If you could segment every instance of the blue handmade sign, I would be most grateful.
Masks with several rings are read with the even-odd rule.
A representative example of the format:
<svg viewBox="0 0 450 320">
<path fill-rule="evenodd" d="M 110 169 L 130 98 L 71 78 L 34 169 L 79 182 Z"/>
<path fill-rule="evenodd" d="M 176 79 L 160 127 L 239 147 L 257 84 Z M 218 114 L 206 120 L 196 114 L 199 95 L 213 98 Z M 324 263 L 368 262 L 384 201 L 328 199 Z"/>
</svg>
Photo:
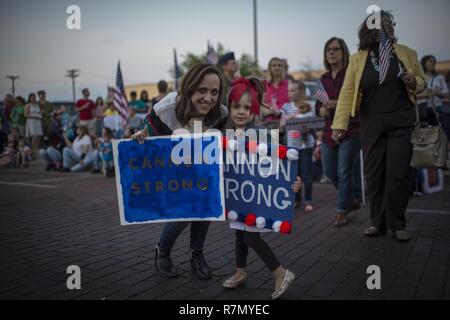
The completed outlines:
<svg viewBox="0 0 450 320">
<path fill-rule="evenodd" d="M 201 135 L 183 135 L 147 138 L 143 145 L 131 140 L 113 140 L 113 150 L 121 225 L 130 224 L 175 221 L 194 221 L 198 220 L 221 221 L 225 220 L 222 163 L 216 159 L 222 159 L 221 138 L 220 133 L 205 133 Z M 180 164 L 180 158 L 185 161 Z"/>
<path fill-rule="evenodd" d="M 261 229 L 267 229 L 290 234 L 292 223 L 295 199 L 295 195 L 291 187 L 297 176 L 298 160 L 298 151 L 292 148 L 288 150 L 285 146 L 271 145 L 268 149 L 269 154 L 252 153 L 247 150 L 244 154 L 238 152 L 230 154 L 229 150 L 224 154 L 226 158 L 224 167 L 225 187 L 225 200 L 228 219 Z"/>
</svg>

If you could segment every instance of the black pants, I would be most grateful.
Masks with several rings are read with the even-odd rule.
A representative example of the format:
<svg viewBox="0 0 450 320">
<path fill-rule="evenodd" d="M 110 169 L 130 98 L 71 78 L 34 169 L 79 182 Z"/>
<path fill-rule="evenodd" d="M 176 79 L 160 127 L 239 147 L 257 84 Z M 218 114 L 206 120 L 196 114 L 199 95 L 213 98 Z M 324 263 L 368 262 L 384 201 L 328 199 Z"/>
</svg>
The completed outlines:
<svg viewBox="0 0 450 320">
<path fill-rule="evenodd" d="M 237 268 L 245 268 L 247 260 L 248 252 L 248 247 L 252 248 L 263 261 L 266 265 L 272 272 L 280 266 L 280 264 L 278 260 L 275 256 L 272 250 L 264 240 L 260 237 L 260 233 L 256 232 L 251 232 L 236 230 L 236 264 Z"/>
<path fill-rule="evenodd" d="M 438 124 L 438 120 L 435 115 L 433 110 L 430 106 L 429 108 L 428 106 L 427 111 L 428 124 L 432 126 L 437 126 Z M 436 112 L 442 124 L 442 120 L 443 116 L 440 107 L 436 107 Z"/>
<path fill-rule="evenodd" d="M 406 223 L 405 212 L 408 204 L 412 181 L 412 171 L 410 165 L 412 153 L 412 147 L 410 142 L 414 115 L 413 110 L 404 110 L 390 113 L 372 114 L 368 115 L 361 114 L 360 134 L 364 159 L 364 170 L 366 175 L 370 208 L 371 225 L 383 230 L 389 230 L 393 231 L 404 230 Z"/>
<path fill-rule="evenodd" d="M 170 222 L 166 223 L 161 234 L 160 239 L 159 246 L 163 252 L 170 252 L 175 242 L 178 237 L 186 227 L 190 224 L 190 248 L 194 251 L 202 251 L 207 234 L 210 222 L 208 221 L 185 221 L 181 222 Z"/>
</svg>

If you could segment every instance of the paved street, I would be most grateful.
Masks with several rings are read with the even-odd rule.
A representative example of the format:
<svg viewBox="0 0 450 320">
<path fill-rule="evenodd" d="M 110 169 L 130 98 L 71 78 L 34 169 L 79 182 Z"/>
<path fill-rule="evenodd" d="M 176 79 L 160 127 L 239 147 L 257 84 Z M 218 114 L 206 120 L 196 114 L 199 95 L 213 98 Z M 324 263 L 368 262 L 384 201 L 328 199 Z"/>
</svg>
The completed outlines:
<svg viewBox="0 0 450 320">
<path fill-rule="evenodd" d="M 189 261 L 189 228 L 184 231 L 175 246 L 172 256 L 181 276 L 175 279 L 164 279 L 156 274 L 153 261 L 155 245 L 163 225 L 159 224 L 120 226 L 115 183 L 113 179 L 87 173 L 74 174 L 43 171 L 43 162 L 35 162 L 30 169 L 0 169 L 0 299 L 241 299 L 269 299 L 274 285 L 271 274 L 252 251 L 249 256 L 249 279 L 245 285 L 235 290 L 222 289 L 221 283 L 234 269 L 234 232 L 229 229 L 227 223 L 212 223 L 208 234 L 205 253 L 215 275 L 210 281 L 202 281 L 192 277 Z M 296 282 L 283 299 L 450 299 L 450 176 L 446 175 L 446 190 L 440 193 L 411 199 L 408 212 L 408 229 L 414 238 L 408 243 L 399 243 L 388 235 L 372 239 L 363 237 L 363 230 L 368 224 L 369 209 L 364 208 L 350 215 L 348 225 L 336 229 L 332 224 L 335 212 L 336 194 L 331 185 L 315 184 L 313 194 L 316 211 L 306 215 L 299 210 L 296 214 L 292 235 L 268 234 L 264 236 L 284 265 L 297 275 Z M 81 269 L 81 290 L 68 290 L 66 286 L 68 265 L 78 265 Z M 367 290 L 366 281 L 369 276 L 366 272 L 368 265 L 378 265 L 381 269 L 381 290 Z"/>
</svg>

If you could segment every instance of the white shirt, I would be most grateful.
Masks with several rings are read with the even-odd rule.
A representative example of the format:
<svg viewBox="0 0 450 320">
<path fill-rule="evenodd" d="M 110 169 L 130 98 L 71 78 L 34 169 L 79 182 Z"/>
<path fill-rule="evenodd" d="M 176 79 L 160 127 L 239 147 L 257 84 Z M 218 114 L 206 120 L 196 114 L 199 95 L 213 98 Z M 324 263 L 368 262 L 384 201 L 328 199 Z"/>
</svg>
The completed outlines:
<svg viewBox="0 0 450 320">
<path fill-rule="evenodd" d="M 91 137 L 88 135 L 84 135 L 80 140 L 79 136 L 76 137 L 73 143 L 73 149 L 76 154 L 80 156 L 81 156 L 86 145 L 88 145 L 87 153 L 86 156 L 90 155 L 93 153 L 92 142 Z"/>
<path fill-rule="evenodd" d="M 448 93 L 449 91 L 444 77 L 440 74 L 437 75 L 429 78 L 427 78 L 427 89 L 433 89 L 433 88 L 439 91 L 444 93 Z M 422 99 L 418 99 L 417 103 L 420 104 L 426 102 L 427 102 L 427 106 L 431 108 L 433 104 L 433 102 L 431 99 L 423 98 Z M 435 107 L 439 107 L 442 106 L 442 100 L 441 98 L 437 96 L 433 96 L 434 103 Z"/>
<path fill-rule="evenodd" d="M 313 135 L 310 132 L 305 135 L 299 130 L 289 130 L 287 133 L 287 144 L 288 146 L 297 148 L 301 150 L 304 149 L 309 148 L 313 148 L 315 144 L 315 140 Z M 295 114 L 295 118 L 302 118 L 315 117 L 314 113 L 311 111 L 303 114 L 299 113 Z"/>
</svg>

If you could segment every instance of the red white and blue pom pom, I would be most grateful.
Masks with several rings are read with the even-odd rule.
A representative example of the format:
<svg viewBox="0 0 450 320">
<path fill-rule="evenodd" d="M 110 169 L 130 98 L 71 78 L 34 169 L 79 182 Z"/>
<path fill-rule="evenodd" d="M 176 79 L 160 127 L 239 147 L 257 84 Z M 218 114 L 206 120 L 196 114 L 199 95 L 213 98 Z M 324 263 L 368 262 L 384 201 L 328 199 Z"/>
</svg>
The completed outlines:
<svg viewBox="0 0 450 320">
<path fill-rule="evenodd" d="M 237 151 L 238 147 L 238 141 L 234 139 L 232 139 L 227 141 L 227 148 L 231 151 Z"/>
<path fill-rule="evenodd" d="M 268 153 L 268 149 L 269 149 L 267 144 L 263 143 L 260 143 L 257 148 L 258 154 L 261 156 L 266 156 Z"/>
<path fill-rule="evenodd" d="M 294 161 L 299 159 L 299 152 L 295 149 L 289 149 L 286 154 L 287 159 L 291 161 Z"/>
<path fill-rule="evenodd" d="M 248 214 L 245 219 L 245 224 L 249 226 L 255 226 L 256 224 L 256 215 L 252 214 Z"/>
<path fill-rule="evenodd" d="M 280 230 L 282 222 L 280 221 L 275 221 L 272 226 L 272 229 L 276 232 L 280 232 Z"/>
<path fill-rule="evenodd" d="M 292 226 L 289 222 L 285 221 L 283 223 L 282 221 L 280 228 L 280 232 L 286 234 L 291 233 L 292 227 Z"/>
<path fill-rule="evenodd" d="M 236 211 L 232 210 L 231 209 L 228 213 L 228 219 L 232 221 L 236 221 L 238 219 L 238 215 Z"/>
<path fill-rule="evenodd" d="M 263 217 L 258 217 L 256 220 L 256 225 L 257 227 L 262 229 L 263 228 L 265 227 L 266 223 L 265 218 Z"/>
</svg>

